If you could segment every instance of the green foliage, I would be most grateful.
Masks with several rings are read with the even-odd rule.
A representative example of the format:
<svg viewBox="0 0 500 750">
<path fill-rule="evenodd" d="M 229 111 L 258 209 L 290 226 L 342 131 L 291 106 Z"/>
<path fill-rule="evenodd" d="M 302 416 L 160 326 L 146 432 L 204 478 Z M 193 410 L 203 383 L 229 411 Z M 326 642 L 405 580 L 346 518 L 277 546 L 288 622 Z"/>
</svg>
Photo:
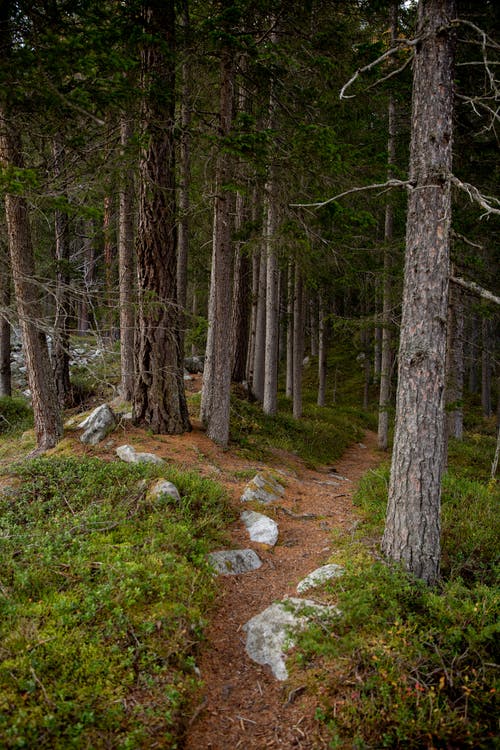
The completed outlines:
<svg viewBox="0 0 500 750">
<path fill-rule="evenodd" d="M 33 427 L 33 417 L 32 410 L 24 399 L 17 397 L 6 397 L 0 397 L 0 434 L 5 433 L 22 432 Z"/>
<path fill-rule="evenodd" d="M 288 451 L 302 458 L 310 467 L 331 461 L 339 457 L 350 443 L 361 438 L 363 433 L 360 420 L 355 421 L 350 410 L 319 408 L 312 404 L 305 404 L 303 417 L 299 420 L 292 418 L 290 400 L 283 398 L 279 399 L 279 413 L 272 417 L 264 414 L 260 405 L 233 397 L 231 408 L 231 439 L 245 455 L 264 457 L 270 455 L 273 449 L 280 449 Z"/>
<path fill-rule="evenodd" d="M 159 742 L 174 749 L 182 730 L 182 710 L 197 682 L 194 659 L 208 605 L 213 593 L 213 580 L 204 558 L 210 544 L 219 539 L 228 518 L 223 492 L 217 485 L 196 475 L 161 469 L 161 474 L 178 485 L 182 503 L 176 504 L 164 496 L 153 500 L 147 494 L 147 482 L 160 474 L 159 467 L 104 462 L 97 459 L 52 459 L 23 462 L 4 477 L 0 499 L 1 548 L 0 623 L 1 634 L 0 697 L 0 743 L 2 747 L 99 748 L 148 748 Z"/>
<path fill-rule="evenodd" d="M 344 577 L 329 588 L 342 612 L 328 638 L 320 628 L 309 631 L 300 642 L 299 663 L 313 667 L 321 697 L 317 717 L 329 730 L 331 748 L 423 748 L 452 747 L 493 748 L 497 730 L 495 707 L 499 635 L 498 540 L 500 529 L 497 484 L 478 480 L 484 473 L 483 462 L 475 463 L 477 451 L 492 453 L 493 439 L 470 436 L 450 458 L 450 468 L 443 480 L 442 511 L 442 584 L 436 591 L 411 578 L 400 568 L 375 562 L 369 548 L 375 538 L 380 539 L 384 523 L 389 475 L 388 464 L 368 473 L 361 482 L 355 500 L 365 516 L 354 537 L 336 537 L 336 561 L 352 560 Z"/>
<path fill-rule="evenodd" d="M 498 636 L 499 593 L 481 584 L 468 588 L 459 580 L 447 583 L 441 592 L 430 591 L 400 570 L 376 563 L 361 570 L 346 572 L 337 602 L 343 615 L 336 623 L 330 638 L 325 639 L 324 631 L 309 632 L 307 640 L 301 641 L 302 661 L 306 663 L 320 658 L 327 673 L 322 689 L 322 704 L 316 717 L 329 727 L 332 748 L 414 748 L 457 747 L 492 748 L 496 731 L 495 696 L 495 640 Z"/>
</svg>

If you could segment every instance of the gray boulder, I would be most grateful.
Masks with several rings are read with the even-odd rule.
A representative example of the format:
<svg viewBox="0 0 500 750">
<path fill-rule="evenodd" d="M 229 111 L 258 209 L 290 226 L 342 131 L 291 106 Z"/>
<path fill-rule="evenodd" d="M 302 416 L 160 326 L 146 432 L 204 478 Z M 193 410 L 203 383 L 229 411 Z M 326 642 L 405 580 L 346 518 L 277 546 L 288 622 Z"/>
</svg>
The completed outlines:
<svg viewBox="0 0 500 750">
<path fill-rule="evenodd" d="M 259 472 L 246 486 L 241 497 L 241 502 L 246 502 L 255 501 L 267 504 L 277 501 L 284 495 L 285 489 L 269 472 Z"/>
<path fill-rule="evenodd" d="M 204 367 L 204 358 L 200 356 L 191 356 L 184 359 L 184 367 L 188 373 L 193 374 L 199 373 L 203 373 Z"/>
<path fill-rule="evenodd" d="M 320 585 L 326 581 L 335 578 L 341 577 L 344 572 L 344 568 L 337 564 L 327 564 L 313 571 L 298 583 L 297 588 L 297 593 L 303 593 L 309 589 Z"/>
<path fill-rule="evenodd" d="M 242 550 L 225 550 L 213 552 L 207 556 L 210 563 L 219 574 L 237 575 L 258 569 L 262 564 L 261 560 L 253 550 L 248 549 Z"/>
<path fill-rule="evenodd" d="M 243 626 L 243 630 L 247 633 L 246 650 L 250 658 L 261 665 L 268 665 L 277 680 L 286 680 L 288 676 L 285 661 L 285 653 L 294 645 L 293 634 L 306 628 L 312 617 L 331 617 L 339 614 L 336 608 L 324 605 L 320 605 L 310 600 L 294 598 L 289 598 L 280 602 L 276 602 L 254 617 Z"/>
<path fill-rule="evenodd" d="M 80 436 L 80 441 L 85 444 L 95 445 L 102 441 L 115 427 L 117 422 L 115 415 L 111 408 L 106 403 L 96 408 L 79 426 L 86 431 Z"/>
<path fill-rule="evenodd" d="M 143 452 L 137 452 L 131 445 L 123 445 L 116 448 L 116 453 L 121 460 L 131 463 L 151 463 L 159 465 L 163 465 L 165 463 L 162 458 L 151 453 Z"/>
<path fill-rule="evenodd" d="M 158 499 L 162 497 L 170 498 L 177 502 L 180 502 L 181 498 L 177 487 L 171 482 L 165 479 L 158 479 L 149 490 L 148 494 L 151 499 Z"/>
<path fill-rule="evenodd" d="M 248 531 L 251 541 L 257 542 L 273 546 L 276 544 L 279 534 L 278 525 L 274 520 L 263 514 L 251 510 L 249 511 L 243 511 L 240 516 Z"/>
</svg>

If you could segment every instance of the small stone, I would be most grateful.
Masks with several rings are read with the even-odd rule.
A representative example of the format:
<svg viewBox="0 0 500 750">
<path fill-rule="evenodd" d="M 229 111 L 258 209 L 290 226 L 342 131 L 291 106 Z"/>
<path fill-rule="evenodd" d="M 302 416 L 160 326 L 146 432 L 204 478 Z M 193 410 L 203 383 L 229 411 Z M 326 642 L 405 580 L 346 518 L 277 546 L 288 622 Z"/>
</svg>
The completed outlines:
<svg viewBox="0 0 500 750">
<path fill-rule="evenodd" d="M 303 593 L 309 589 L 316 587 L 328 580 L 342 576 L 344 572 L 344 569 L 341 565 L 333 564 L 327 564 L 313 571 L 298 583 L 297 588 L 297 593 Z"/>
<path fill-rule="evenodd" d="M 212 566 L 214 567 L 217 573 L 222 574 L 235 575 L 252 571 L 258 569 L 262 564 L 261 560 L 253 550 L 248 549 L 242 550 L 225 550 L 209 553 L 207 557 Z"/>
<path fill-rule="evenodd" d="M 158 479 L 150 489 L 148 494 L 153 499 L 158 499 L 164 497 L 169 498 L 177 502 L 180 502 L 181 498 L 177 487 L 171 482 L 165 479 Z"/>
<path fill-rule="evenodd" d="M 253 511 L 243 511 L 240 516 L 248 531 L 251 541 L 257 542 L 273 546 L 276 544 L 279 532 L 278 525 L 274 520 L 263 514 Z"/>
</svg>

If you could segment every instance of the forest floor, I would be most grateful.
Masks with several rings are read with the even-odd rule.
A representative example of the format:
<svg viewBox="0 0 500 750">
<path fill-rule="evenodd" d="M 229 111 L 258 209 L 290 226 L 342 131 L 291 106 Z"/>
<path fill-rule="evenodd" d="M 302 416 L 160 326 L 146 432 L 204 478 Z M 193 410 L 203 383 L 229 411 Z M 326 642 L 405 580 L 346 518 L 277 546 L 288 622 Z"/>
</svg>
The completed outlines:
<svg viewBox="0 0 500 750">
<path fill-rule="evenodd" d="M 127 424 L 121 437 L 116 430 L 112 439 L 94 448 L 83 446 L 76 437 L 71 446 L 75 452 L 111 458 L 117 446 L 124 443 L 132 444 L 137 450 L 154 453 L 181 468 L 192 469 L 226 486 L 236 516 L 244 509 L 240 499 L 244 487 L 257 471 L 268 468 L 281 472 L 286 489 L 284 498 L 262 511 L 275 518 L 279 526 L 279 540 L 275 547 L 250 542 L 247 531 L 238 519 L 229 530 L 230 547 L 255 549 L 263 564 L 258 570 L 240 575 L 219 576 L 219 590 L 216 607 L 212 611 L 206 637 L 198 663 L 203 686 L 193 707 L 185 738 L 185 750 L 261 750 L 265 748 L 322 748 L 327 746 L 315 717 L 318 685 L 310 690 L 307 685 L 277 681 L 267 666 L 260 666 L 249 658 L 245 650 L 244 623 L 276 601 L 296 594 L 296 585 L 306 575 L 330 560 L 334 529 L 349 534 L 357 527 L 357 516 L 352 504 L 352 496 L 362 475 L 380 462 L 381 456 L 376 449 L 376 435 L 367 431 L 363 443 L 353 444 L 335 464 L 310 470 L 292 453 L 276 450 L 266 462 L 244 458 L 231 449 L 224 451 L 207 438 L 199 422 L 193 420 L 193 431 L 179 436 L 152 436 Z"/>
</svg>

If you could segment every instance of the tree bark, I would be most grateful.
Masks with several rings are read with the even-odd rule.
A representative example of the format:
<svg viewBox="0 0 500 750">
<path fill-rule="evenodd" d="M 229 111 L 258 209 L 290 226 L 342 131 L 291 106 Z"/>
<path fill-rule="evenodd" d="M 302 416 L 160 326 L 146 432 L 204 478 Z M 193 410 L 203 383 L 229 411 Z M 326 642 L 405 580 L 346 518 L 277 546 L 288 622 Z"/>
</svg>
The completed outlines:
<svg viewBox="0 0 500 750">
<path fill-rule="evenodd" d="M 447 404 L 447 435 L 459 440 L 463 439 L 463 404 L 462 406 L 464 375 L 464 314 L 463 303 L 459 289 L 450 287 L 448 317 L 447 366 L 446 400 Z"/>
<path fill-rule="evenodd" d="M 191 107 L 190 70 L 187 55 L 188 50 L 184 50 L 186 57 L 181 64 L 181 104 L 180 119 L 181 131 L 180 135 L 179 206 L 177 273 L 178 303 L 180 307 L 180 346 L 182 355 L 184 358 L 184 342 L 187 319 L 186 313 L 189 239 L 189 224 L 191 168 L 190 143 L 191 135 Z M 190 27 L 188 1 L 183 2 L 183 31 L 187 49 L 187 45 Z"/>
<path fill-rule="evenodd" d="M 140 161 L 139 222 L 136 249 L 137 258 L 139 307 L 136 346 L 136 380 L 133 398 L 133 417 L 135 423 L 149 428 L 155 433 L 179 434 L 190 429 L 184 389 L 182 360 L 180 349 L 176 271 L 177 267 L 175 184 L 175 82 L 174 35 L 175 13 L 173 0 L 161 5 L 156 3 L 146 4 L 144 11 L 144 25 L 149 39 L 141 51 L 141 71 L 142 101 L 141 120 L 143 148 Z"/>
<path fill-rule="evenodd" d="M 79 308 L 78 331 L 79 335 L 83 336 L 88 333 L 90 326 L 90 310 L 92 306 L 92 286 L 94 278 L 95 266 L 94 229 L 93 221 L 89 219 L 84 222 L 83 227 L 82 253 L 83 255 L 83 289 Z"/>
<path fill-rule="evenodd" d="M 287 311 L 286 348 L 286 397 L 292 399 L 293 397 L 293 350 L 294 330 L 293 321 L 294 299 L 294 265 L 290 262 L 288 266 L 287 301 Z"/>
<path fill-rule="evenodd" d="M 321 293 L 319 297 L 319 309 L 318 332 L 318 390 L 317 405 L 322 407 L 325 406 L 326 388 L 327 362 L 327 324 L 325 312 L 325 306 L 324 295 Z"/>
<path fill-rule="evenodd" d="M 378 432 L 378 448 L 385 451 L 388 447 L 389 417 L 391 394 L 392 351 L 391 318 L 391 301 L 392 281 L 391 277 L 392 265 L 392 245 L 394 230 L 394 210 L 393 205 L 389 199 L 386 205 L 385 212 L 383 274 L 382 294 L 383 298 L 381 351 L 380 372 Z M 388 165 L 387 174 L 389 180 L 393 177 L 396 157 L 396 116 L 394 96 L 391 92 L 389 96 L 388 117 L 388 139 L 387 143 L 388 155 Z M 397 36 L 399 0 L 392 0 L 390 11 L 391 39 L 391 48 L 394 44 Z"/>
<path fill-rule="evenodd" d="M 28 382 L 31 394 L 34 416 L 34 425 L 38 451 L 42 452 L 55 446 L 62 435 L 62 422 L 45 333 L 41 328 L 43 318 L 39 287 L 35 279 L 35 267 L 27 202 L 22 196 L 5 193 L 5 208 L 9 248 L 14 288 L 21 331 Z M 0 102 L 0 165 L 6 169 L 13 168 L 24 169 L 19 131 L 8 122 L 5 105 Z"/>
<path fill-rule="evenodd" d="M 62 408 L 70 402 L 69 340 L 68 320 L 69 310 L 69 266 L 70 252 L 69 219 L 68 215 L 57 208 L 54 216 L 56 273 L 55 316 L 52 349 L 52 362 L 58 400 Z M 65 184 L 64 169 L 65 153 L 59 134 L 53 138 L 53 153 L 54 175 L 64 196 L 65 191 L 64 182 Z"/>
<path fill-rule="evenodd" d="M 269 166 L 265 190 L 264 251 L 266 260 L 265 333 L 264 373 L 263 396 L 263 412 L 269 415 L 276 415 L 277 409 L 278 370 L 279 346 L 279 269 L 276 248 L 276 236 L 278 224 L 278 203 L 276 170 L 272 154 Z M 277 102 L 274 87 L 272 80 L 269 107 L 268 129 L 273 130 L 276 126 L 276 116 Z M 272 42 L 276 43 L 276 36 L 272 34 Z"/>
<path fill-rule="evenodd" d="M 231 195 L 226 186 L 230 173 L 229 158 L 220 144 L 216 170 L 216 192 L 214 208 L 213 248 L 209 314 L 209 330 L 205 369 L 203 380 L 202 418 L 206 424 L 208 437 L 218 444 L 226 447 L 229 437 L 231 361 L 231 339 L 229 334 L 231 327 L 232 257 L 231 234 Z M 221 61 L 220 112 L 220 123 L 219 130 L 221 138 L 227 137 L 231 129 L 233 113 L 234 57 L 230 49 L 226 46 L 222 51 Z"/>
<path fill-rule="evenodd" d="M 259 277 L 260 267 L 260 254 L 254 253 L 252 257 L 252 274 L 251 297 L 250 327 L 249 336 L 249 340 L 246 371 L 247 373 L 247 381 L 253 388 L 254 361 L 255 357 L 255 346 L 257 322 L 258 300 Z"/>
<path fill-rule="evenodd" d="M 440 559 L 440 504 L 445 434 L 444 405 L 447 309 L 448 296 L 451 201 L 451 170 L 452 166 L 454 38 L 449 22 L 457 16 L 454 0 L 422 0 L 419 4 L 418 45 L 415 50 L 410 165 L 410 181 L 407 224 L 403 304 L 401 329 L 395 435 L 385 532 L 382 541 L 382 549 L 389 558 L 404 563 L 411 573 L 432 585 L 438 579 Z"/>
<path fill-rule="evenodd" d="M 488 418 L 492 415 L 491 382 L 492 378 L 491 353 L 491 322 L 488 318 L 483 318 L 481 331 L 482 335 L 481 375 L 481 400 L 483 415 Z"/>
<path fill-rule="evenodd" d="M 243 241 L 239 239 L 236 249 L 234 269 L 232 322 L 231 333 L 232 343 L 231 347 L 233 356 L 232 377 L 233 382 L 241 383 L 247 378 L 246 367 L 248 354 L 251 294 L 249 294 L 251 274 L 250 260 L 243 246 Z M 245 199 L 242 192 L 238 192 L 236 198 L 235 229 L 237 236 L 241 231 L 244 223 L 245 213 Z"/>
<path fill-rule="evenodd" d="M 261 251 L 259 265 L 259 275 L 257 299 L 255 331 L 254 356 L 253 369 L 252 390 L 253 394 L 258 401 L 262 402 L 264 394 L 265 352 L 266 322 L 266 297 L 267 265 L 265 253 Z"/>
<path fill-rule="evenodd" d="M 121 121 L 120 131 L 122 154 L 122 166 L 119 202 L 118 260 L 119 266 L 120 322 L 120 338 L 121 374 L 120 393 L 122 398 L 128 401 L 133 398 L 135 369 L 134 360 L 135 304 L 134 283 L 135 274 L 134 251 L 134 174 L 127 151 L 133 132 L 132 123 L 130 119 L 124 116 Z"/>
<path fill-rule="evenodd" d="M 11 326 L 9 316 L 9 312 L 11 301 L 11 282 L 10 265 L 7 258 L 8 250 L 2 243 L 0 246 L 0 255 L 2 262 L 2 269 L 0 272 L 0 397 L 12 395 L 11 358 Z"/>
</svg>

